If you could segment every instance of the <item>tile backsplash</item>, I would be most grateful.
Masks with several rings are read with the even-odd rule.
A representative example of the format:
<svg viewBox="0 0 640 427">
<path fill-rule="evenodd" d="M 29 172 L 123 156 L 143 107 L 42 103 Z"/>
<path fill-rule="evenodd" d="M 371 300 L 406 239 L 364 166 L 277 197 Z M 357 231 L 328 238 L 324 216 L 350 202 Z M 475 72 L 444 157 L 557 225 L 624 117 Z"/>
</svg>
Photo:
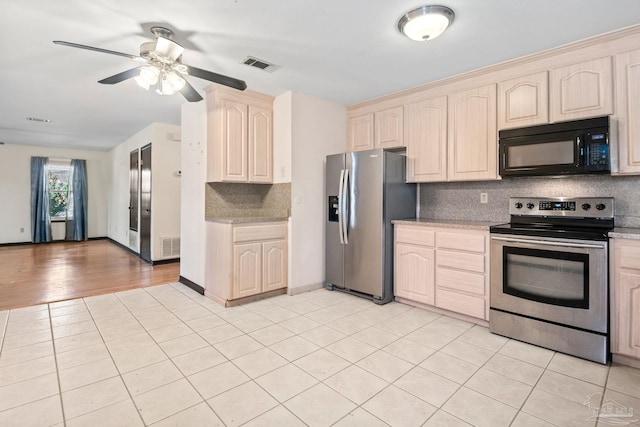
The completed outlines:
<svg viewBox="0 0 640 427">
<path fill-rule="evenodd" d="M 291 205 L 291 183 L 267 184 L 225 183 L 212 183 L 205 184 L 205 217 L 210 218 L 262 217 L 290 217 Z"/>
<path fill-rule="evenodd" d="M 509 222 L 508 205 L 509 197 L 615 197 L 615 225 L 619 227 L 631 227 L 640 228 L 640 176 L 615 176 L 581 175 L 557 178 L 542 177 L 536 178 L 509 178 L 497 181 L 473 182 L 456 182 L 419 184 L 419 197 L 420 217 L 432 219 L 473 220 L 501 223 Z M 480 204 L 480 193 L 488 193 L 488 204 Z"/>
</svg>

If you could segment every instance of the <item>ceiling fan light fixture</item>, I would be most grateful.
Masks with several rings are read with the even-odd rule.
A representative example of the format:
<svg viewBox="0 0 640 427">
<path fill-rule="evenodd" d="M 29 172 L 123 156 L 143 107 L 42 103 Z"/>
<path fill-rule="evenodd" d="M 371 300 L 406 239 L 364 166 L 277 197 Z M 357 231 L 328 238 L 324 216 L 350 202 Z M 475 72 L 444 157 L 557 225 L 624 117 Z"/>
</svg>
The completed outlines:
<svg viewBox="0 0 640 427">
<path fill-rule="evenodd" d="M 140 67 L 140 72 L 139 76 L 135 78 L 136 83 L 141 87 L 147 90 L 152 86 L 157 84 L 160 71 L 157 67 L 151 66 Z"/>
<path fill-rule="evenodd" d="M 409 38 L 416 41 L 426 41 L 431 40 L 441 35 L 448 27 L 453 22 L 455 14 L 451 9 L 445 6 L 435 5 L 428 5 L 420 7 L 409 12 L 402 16 L 398 23 L 398 28 L 400 32 Z"/>
<path fill-rule="evenodd" d="M 179 91 L 184 87 L 186 82 L 183 78 L 173 71 L 162 71 L 160 76 L 156 90 L 157 93 L 163 95 L 170 95 L 174 94 Z"/>
</svg>

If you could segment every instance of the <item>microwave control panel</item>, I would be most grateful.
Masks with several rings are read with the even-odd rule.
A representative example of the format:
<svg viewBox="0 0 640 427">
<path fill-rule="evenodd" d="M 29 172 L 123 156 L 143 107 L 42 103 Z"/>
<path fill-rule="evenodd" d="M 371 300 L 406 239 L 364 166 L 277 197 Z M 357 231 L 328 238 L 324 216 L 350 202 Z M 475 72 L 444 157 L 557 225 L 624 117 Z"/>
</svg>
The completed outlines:
<svg viewBox="0 0 640 427">
<path fill-rule="evenodd" d="M 585 163 L 593 169 L 598 169 L 600 168 L 608 170 L 610 166 L 609 151 L 608 136 L 606 132 L 600 133 L 591 133 L 587 134 L 585 140 L 586 150 Z"/>
</svg>

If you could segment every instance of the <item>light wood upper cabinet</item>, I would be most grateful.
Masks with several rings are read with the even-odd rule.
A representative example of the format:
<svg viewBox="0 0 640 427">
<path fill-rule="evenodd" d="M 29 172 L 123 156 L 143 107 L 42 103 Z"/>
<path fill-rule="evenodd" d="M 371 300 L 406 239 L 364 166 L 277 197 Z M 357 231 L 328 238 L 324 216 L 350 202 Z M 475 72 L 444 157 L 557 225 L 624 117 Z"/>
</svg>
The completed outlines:
<svg viewBox="0 0 640 427">
<path fill-rule="evenodd" d="M 405 134 L 407 150 L 407 182 L 431 182 L 447 180 L 447 101 L 445 96 L 406 105 Z"/>
<path fill-rule="evenodd" d="M 360 151 L 374 148 L 374 114 L 372 113 L 349 118 L 348 125 L 348 139 L 349 151 Z"/>
<path fill-rule="evenodd" d="M 548 123 L 549 119 L 548 104 L 548 72 L 544 71 L 526 76 L 500 82 L 498 86 L 498 129 L 503 129 L 544 124 Z"/>
<path fill-rule="evenodd" d="M 348 151 L 359 151 L 378 148 L 394 148 L 404 146 L 404 106 L 396 106 L 376 111 L 361 114 L 355 111 L 348 119 Z"/>
<path fill-rule="evenodd" d="M 389 148 L 400 147 L 404 145 L 404 136 L 403 138 L 404 128 L 403 113 L 404 109 L 403 106 L 399 106 L 380 111 L 375 113 L 374 118 L 375 129 L 374 136 L 374 148 Z"/>
<path fill-rule="evenodd" d="M 453 181 L 476 180 L 492 180 L 497 179 L 497 125 L 496 116 L 497 112 L 496 85 L 492 84 L 473 89 L 448 96 L 448 180 Z"/>
<path fill-rule="evenodd" d="M 248 159 L 249 171 L 248 182 L 257 182 L 270 183 L 273 179 L 273 148 L 272 109 L 251 105 L 248 106 L 249 122 Z"/>
<path fill-rule="evenodd" d="M 618 173 L 627 173 L 636 174 L 640 173 L 640 49 L 616 55 L 616 88 L 618 135 Z"/>
<path fill-rule="evenodd" d="M 227 99 L 221 99 L 221 110 L 223 126 L 221 130 L 222 132 L 222 181 L 237 181 L 244 182 L 248 180 L 247 163 L 248 156 L 247 153 L 247 133 L 248 129 L 247 112 L 247 106 L 246 104 Z"/>
<path fill-rule="evenodd" d="M 273 181 L 273 97 L 249 91 L 241 92 L 213 84 L 207 91 L 206 99 L 207 105 L 207 129 L 208 139 L 207 162 L 207 182 L 246 182 L 269 183 Z"/>
<path fill-rule="evenodd" d="M 612 59 L 608 56 L 601 58 L 554 69 L 550 72 L 550 103 L 551 121 L 554 122 L 609 115 L 613 113 Z"/>
<path fill-rule="evenodd" d="M 628 356 L 640 359 L 640 241 L 616 238 L 611 240 L 611 285 L 610 289 L 611 295 L 612 353 Z"/>
</svg>

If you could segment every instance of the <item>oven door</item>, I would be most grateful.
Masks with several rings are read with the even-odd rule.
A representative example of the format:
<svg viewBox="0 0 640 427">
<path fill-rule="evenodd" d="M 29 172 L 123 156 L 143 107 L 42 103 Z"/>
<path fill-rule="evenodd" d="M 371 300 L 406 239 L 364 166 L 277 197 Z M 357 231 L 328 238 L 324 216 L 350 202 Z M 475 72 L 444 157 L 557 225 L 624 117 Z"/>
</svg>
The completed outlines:
<svg viewBox="0 0 640 427">
<path fill-rule="evenodd" d="M 491 291 L 490 298 L 491 308 L 536 319 L 603 333 L 607 332 L 608 301 L 607 297 L 608 269 L 607 259 L 608 245 L 606 241 L 592 241 L 491 234 Z"/>
</svg>

